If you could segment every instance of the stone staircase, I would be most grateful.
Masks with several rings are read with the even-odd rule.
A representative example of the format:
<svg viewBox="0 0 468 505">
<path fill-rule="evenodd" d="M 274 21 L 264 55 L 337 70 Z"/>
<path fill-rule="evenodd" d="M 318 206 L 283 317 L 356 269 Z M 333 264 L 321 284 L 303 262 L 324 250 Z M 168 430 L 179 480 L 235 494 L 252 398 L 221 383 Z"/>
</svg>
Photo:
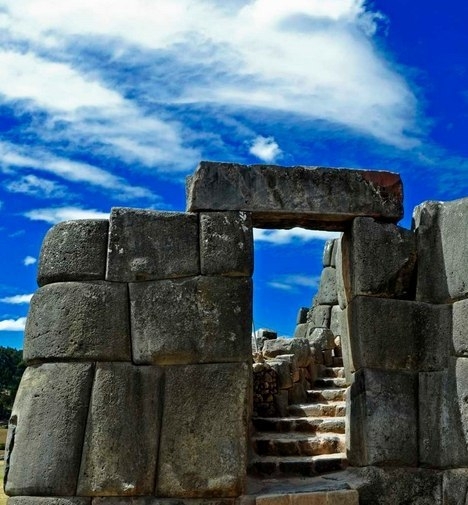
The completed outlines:
<svg viewBox="0 0 468 505">
<path fill-rule="evenodd" d="M 254 453 L 250 463 L 250 471 L 251 475 L 277 477 L 294 475 L 301 476 L 315 476 L 323 473 L 341 470 L 347 466 L 345 450 L 345 402 L 346 388 L 341 358 L 334 358 L 336 367 L 322 367 L 320 375 L 313 384 L 313 388 L 307 392 L 308 402 L 288 406 L 288 417 L 253 417 L 253 423 L 255 430 L 252 439 Z"/>
</svg>

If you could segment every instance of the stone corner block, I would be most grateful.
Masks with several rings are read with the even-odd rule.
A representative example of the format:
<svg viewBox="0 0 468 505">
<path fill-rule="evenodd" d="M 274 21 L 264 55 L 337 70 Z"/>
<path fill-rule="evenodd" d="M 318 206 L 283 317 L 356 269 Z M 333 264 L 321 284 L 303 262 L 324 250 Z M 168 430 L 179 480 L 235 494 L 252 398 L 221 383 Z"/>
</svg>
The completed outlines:
<svg viewBox="0 0 468 505">
<path fill-rule="evenodd" d="M 318 292 L 314 300 L 314 305 L 328 305 L 332 306 L 338 303 L 337 282 L 337 273 L 335 267 L 326 267 L 322 270 L 321 277 Z"/>
<path fill-rule="evenodd" d="M 63 222 L 55 225 L 47 233 L 42 244 L 38 266 L 37 282 L 40 287 L 53 282 L 73 281 L 104 280 L 105 276 L 109 221 L 105 220 L 76 220 Z"/>
<path fill-rule="evenodd" d="M 282 355 L 293 355 L 298 367 L 306 367 L 311 363 L 312 357 L 312 353 L 310 347 L 310 341 L 306 338 L 276 338 L 278 339 L 265 341 L 262 352 L 265 358 L 275 358 Z"/>
<path fill-rule="evenodd" d="M 201 275 L 251 276 L 253 271 L 253 231 L 250 213 L 245 212 L 202 212 L 200 216 L 200 255 Z"/>
<path fill-rule="evenodd" d="M 113 208 L 110 217 L 109 242 L 107 262 L 106 280 L 128 282 L 143 281 L 199 275 L 199 248 L 198 215 L 189 213 L 156 211 L 126 208 Z"/>
<path fill-rule="evenodd" d="M 247 466 L 249 410 L 252 383 L 251 366 L 245 363 L 217 364 L 175 366 L 167 367 L 165 377 L 165 399 L 160 444 L 156 489 L 156 496 L 187 498 L 233 497 L 240 496 L 244 490 Z"/>
<path fill-rule="evenodd" d="M 80 360 L 131 361 L 128 298 L 126 284 L 100 281 L 98 282 L 65 282 L 49 284 L 39 289 L 32 298 L 25 330 L 24 359 L 28 364 L 53 359 Z"/>
</svg>

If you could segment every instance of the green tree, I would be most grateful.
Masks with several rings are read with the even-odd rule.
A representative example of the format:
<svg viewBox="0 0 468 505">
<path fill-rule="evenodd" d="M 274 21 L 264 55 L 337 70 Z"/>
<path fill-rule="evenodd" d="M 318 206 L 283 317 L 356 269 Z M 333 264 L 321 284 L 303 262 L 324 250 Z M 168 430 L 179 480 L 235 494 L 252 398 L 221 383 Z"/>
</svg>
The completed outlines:
<svg viewBox="0 0 468 505">
<path fill-rule="evenodd" d="M 23 373 L 25 368 L 25 365 L 22 359 L 22 351 L 13 348 L 0 346 L 0 420 L 5 420 L 9 418 L 17 390 Z"/>
</svg>

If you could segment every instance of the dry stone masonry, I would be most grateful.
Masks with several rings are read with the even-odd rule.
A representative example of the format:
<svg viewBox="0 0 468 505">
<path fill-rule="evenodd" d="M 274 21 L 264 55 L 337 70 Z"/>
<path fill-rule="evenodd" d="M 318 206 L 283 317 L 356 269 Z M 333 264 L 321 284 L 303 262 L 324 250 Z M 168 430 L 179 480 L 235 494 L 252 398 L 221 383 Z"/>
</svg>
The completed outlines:
<svg viewBox="0 0 468 505">
<path fill-rule="evenodd" d="M 28 365 L 15 401 L 6 446 L 5 488 L 11 505 L 252 505 L 352 505 L 360 504 L 467 505 L 468 499 L 468 198 L 452 202 L 425 202 L 414 210 L 412 231 L 397 225 L 402 216 L 402 183 L 397 173 L 310 167 L 284 167 L 202 162 L 188 182 L 188 212 L 164 212 L 122 208 L 113 209 L 109 220 L 68 221 L 54 226 L 44 239 L 39 262 L 38 289 L 31 302 L 25 334 L 24 358 Z M 269 228 L 301 227 L 342 231 L 342 238 L 326 243 L 320 287 L 311 307 L 300 309 L 294 339 L 284 341 L 268 330 L 256 335 L 252 358 L 251 322 L 252 318 L 253 226 Z M 295 487 L 281 487 L 279 478 L 289 474 L 314 475 L 341 469 L 338 473 L 295 482 Z M 319 438 L 316 426 L 338 427 Z M 331 392 L 349 386 L 345 401 Z M 316 458 L 319 445 L 333 460 Z M 299 431 L 316 430 L 305 438 Z M 258 477 L 248 477 L 249 467 Z"/>
</svg>

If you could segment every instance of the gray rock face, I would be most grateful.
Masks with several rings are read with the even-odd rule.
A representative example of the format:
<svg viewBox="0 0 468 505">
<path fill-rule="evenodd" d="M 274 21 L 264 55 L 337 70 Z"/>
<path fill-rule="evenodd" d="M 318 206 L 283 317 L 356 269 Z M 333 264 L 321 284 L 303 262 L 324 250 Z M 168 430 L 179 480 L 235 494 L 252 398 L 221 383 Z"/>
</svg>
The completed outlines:
<svg viewBox="0 0 468 505">
<path fill-rule="evenodd" d="M 170 497 L 236 497 L 243 493 L 246 472 L 248 435 L 248 400 L 251 394 L 251 368 L 246 363 L 192 365 L 181 367 L 170 367 L 166 369 L 164 410 L 160 446 L 156 488 L 156 495 Z"/>
<path fill-rule="evenodd" d="M 371 218 L 358 218 L 353 221 L 351 233 L 344 236 L 350 242 L 342 250 L 347 253 L 342 259 L 349 264 L 349 285 L 345 285 L 347 300 L 352 300 L 355 296 L 360 295 L 396 298 L 411 298 L 413 294 L 413 281 L 416 259 L 416 238 L 413 232 L 389 223 L 379 223 Z"/>
<path fill-rule="evenodd" d="M 335 241 L 333 239 L 331 240 L 327 240 L 325 243 L 322 260 L 322 263 L 323 267 L 327 267 L 332 266 L 332 260 L 334 245 Z"/>
<path fill-rule="evenodd" d="M 53 282 L 99 280 L 104 280 L 105 275 L 109 222 L 105 220 L 78 220 L 60 223 L 51 228 L 46 235 L 42 245 L 38 266 L 38 285 L 42 286 Z"/>
<path fill-rule="evenodd" d="M 334 305 L 338 303 L 336 276 L 336 269 L 332 267 L 326 267 L 322 270 L 319 288 L 318 292 L 314 300 L 314 305 Z"/>
<path fill-rule="evenodd" d="M 330 324 L 330 319 L 332 306 L 328 305 L 316 305 L 311 308 L 309 322 L 311 327 L 317 327 L 328 328 Z"/>
<path fill-rule="evenodd" d="M 8 451 L 5 458 L 8 468 L 5 485 L 5 490 L 8 495 L 70 496 L 75 495 L 82 450 L 82 445 L 93 375 L 93 368 L 91 364 L 81 363 L 50 363 L 28 368 L 23 376 L 14 405 L 10 422 L 10 431 L 12 435 L 7 443 Z"/>
<path fill-rule="evenodd" d="M 391 222 L 397 222 L 403 215 L 402 200 L 402 185 L 400 177 L 395 173 L 352 170 L 317 167 L 287 167 L 254 165 L 248 166 L 230 163 L 201 162 L 194 175 L 187 179 L 187 199 L 189 211 L 219 210 L 237 210 L 251 212 L 254 226 L 269 228 L 289 228 L 293 226 L 303 226 L 307 228 L 342 230 L 355 216 L 368 216 Z"/>
<path fill-rule="evenodd" d="M 245 361 L 251 358 L 251 278 L 210 277 L 209 276 L 182 279 L 130 284 L 131 316 L 133 355 L 134 362 L 138 364 L 181 364 L 211 362 L 228 362 Z"/>
<path fill-rule="evenodd" d="M 468 469 L 464 468 L 460 469 L 446 470 L 443 475 L 443 505 L 468 505 Z"/>
<path fill-rule="evenodd" d="M 251 276 L 253 271 L 253 234 L 250 214 L 243 212 L 210 212 L 200 214 L 200 252 L 201 274 L 208 275 Z"/>
<path fill-rule="evenodd" d="M 307 367 L 311 361 L 311 353 L 309 340 L 297 338 L 290 339 L 282 338 L 278 338 L 275 340 L 269 340 L 264 343 L 263 351 L 263 355 L 268 358 L 273 358 L 280 355 L 291 354 L 295 355 L 297 360 L 297 365 L 300 367 Z"/>
<path fill-rule="evenodd" d="M 293 386 L 292 379 L 292 375 L 289 362 L 285 360 L 275 359 L 277 360 L 268 360 L 268 365 L 275 371 L 277 375 L 278 387 L 280 389 L 287 389 Z"/>
<path fill-rule="evenodd" d="M 93 505 L 235 505 L 237 502 L 233 499 L 226 498 L 216 499 L 189 499 L 167 498 L 162 498 L 153 496 L 139 497 L 119 497 L 97 497 L 93 498 Z M 247 502 L 243 505 L 254 505 Z"/>
<path fill-rule="evenodd" d="M 335 338 L 333 333 L 330 329 L 326 328 L 314 328 L 308 335 L 308 340 L 317 347 L 321 350 L 329 350 L 333 349 L 335 345 L 334 340 Z"/>
<path fill-rule="evenodd" d="M 53 497 L 31 496 L 17 496 L 15 497 L 10 497 L 8 501 L 8 505 L 90 505 L 92 499 L 81 497 Z"/>
<path fill-rule="evenodd" d="M 128 282 L 143 281 L 181 277 L 199 274 L 199 247 L 198 216 L 194 214 L 171 212 L 164 212 L 125 208 L 115 208 L 111 211 L 106 280 Z"/>
<path fill-rule="evenodd" d="M 113 495 L 152 495 L 156 470 L 162 401 L 162 391 L 161 370 L 157 367 L 135 366 L 129 363 L 98 363 L 93 388 L 84 443 L 83 454 L 78 486 L 78 494 L 86 496 Z"/>
<path fill-rule="evenodd" d="M 452 345 L 452 353 L 457 356 L 461 356 L 468 357 L 468 299 L 465 300 L 462 300 L 453 304 L 453 322 Z"/>
<path fill-rule="evenodd" d="M 355 373 L 355 380 L 350 389 L 347 400 L 347 439 L 348 459 L 351 465 L 356 466 L 378 465 L 401 466 L 417 466 L 418 459 L 417 422 L 418 418 L 417 403 L 417 392 L 418 376 L 414 373 L 389 371 L 363 368 Z"/>
<path fill-rule="evenodd" d="M 468 228 L 466 224 L 466 217 L 468 213 L 468 198 L 446 203 L 440 202 L 426 202 L 417 207 L 414 212 L 413 219 L 417 236 L 418 250 L 418 268 L 416 296 L 418 300 L 436 303 L 444 303 L 466 297 L 468 293 L 468 263 L 466 259 L 468 255 Z"/>
<path fill-rule="evenodd" d="M 71 282 L 50 284 L 40 288 L 32 298 L 25 331 L 24 360 L 29 363 L 53 359 L 88 360 L 101 360 L 110 361 L 131 360 L 127 288 L 125 284 L 102 282 Z"/>
<path fill-rule="evenodd" d="M 336 305 L 331 308 L 330 323 L 329 327 L 335 336 L 341 336 L 345 330 L 343 330 L 343 309 L 340 308 L 339 305 Z"/>
</svg>

